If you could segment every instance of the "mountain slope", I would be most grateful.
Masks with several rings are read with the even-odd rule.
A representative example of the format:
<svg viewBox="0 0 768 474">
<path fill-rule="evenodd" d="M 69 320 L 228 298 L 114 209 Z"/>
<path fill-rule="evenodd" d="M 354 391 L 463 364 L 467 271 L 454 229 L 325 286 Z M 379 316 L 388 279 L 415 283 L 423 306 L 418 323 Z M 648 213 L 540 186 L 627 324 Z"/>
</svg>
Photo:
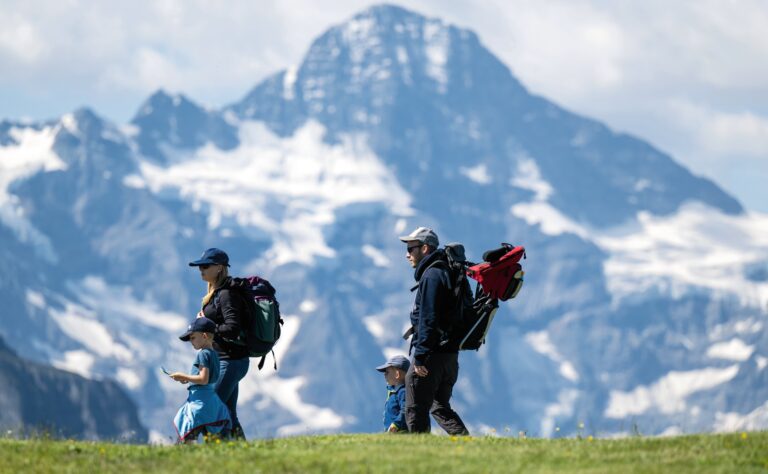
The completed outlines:
<svg viewBox="0 0 768 474">
<path fill-rule="evenodd" d="M 101 381 L 89 380 L 79 376 L 19 358 L 0 340 L 0 380 L 5 388 L 0 401 L 0 427 L 5 431 L 47 434 L 57 437 L 73 437 L 83 439 L 105 439 L 118 441 L 145 442 L 147 438 L 147 431 L 139 422 L 135 404 L 114 381 Z"/>
</svg>

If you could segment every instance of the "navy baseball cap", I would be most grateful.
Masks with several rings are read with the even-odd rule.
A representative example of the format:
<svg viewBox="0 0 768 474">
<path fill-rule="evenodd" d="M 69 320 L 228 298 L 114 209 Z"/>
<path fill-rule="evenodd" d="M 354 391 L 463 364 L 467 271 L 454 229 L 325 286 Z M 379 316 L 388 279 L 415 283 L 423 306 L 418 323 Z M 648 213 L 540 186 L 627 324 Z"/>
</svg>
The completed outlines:
<svg viewBox="0 0 768 474">
<path fill-rule="evenodd" d="M 377 371 L 384 372 L 387 367 L 394 367 L 402 370 L 407 372 L 410 366 L 410 361 L 404 356 L 400 355 L 396 355 L 388 359 L 386 363 L 375 368 Z"/>
<path fill-rule="evenodd" d="M 205 317 L 195 318 L 188 327 L 187 331 L 182 335 L 178 338 L 183 341 L 189 341 L 192 333 L 196 332 L 215 333 L 216 328 L 216 324 L 211 320 Z"/>
<path fill-rule="evenodd" d="M 217 248 L 210 248 L 205 250 L 199 259 L 191 262 L 189 262 L 189 266 L 212 265 L 220 265 L 229 266 L 229 258 L 227 254 L 222 250 Z"/>
</svg>

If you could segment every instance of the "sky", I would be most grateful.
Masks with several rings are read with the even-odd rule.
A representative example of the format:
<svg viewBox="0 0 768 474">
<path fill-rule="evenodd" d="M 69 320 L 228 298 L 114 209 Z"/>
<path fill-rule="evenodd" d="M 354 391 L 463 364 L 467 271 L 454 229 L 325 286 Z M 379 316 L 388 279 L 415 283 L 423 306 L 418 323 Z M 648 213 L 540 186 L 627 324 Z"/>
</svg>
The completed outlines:
<svg viewBox="0 0 768 474">
<path fill-rule="evenodd" d="M 531 92 L 545 97 L 574 112 L 599 120 L 613 129 L 645 139 L 696 173 L 711 179 L 740 200 L 749 211 L 768 212 L 768 78 L 768 0 L 611 0 L 413 0 L 396 4 L 476 32 L 484 44 L 507 65 Z M 130 2 L 98 0 L 0 0 L 0 119 L 39 120 L 56 118 L 84 105 L 116 123 L 127 123 L 150 94 L 159 88 L 182 94 L 208 107 L 218 108 L 242 99 L 253 86 L 272 73 L 299 64 L 312 41 L 324 31 L 378 2 L 343 0 L 320 2 L 309 0 L 134 0 Z"/>
</svg>

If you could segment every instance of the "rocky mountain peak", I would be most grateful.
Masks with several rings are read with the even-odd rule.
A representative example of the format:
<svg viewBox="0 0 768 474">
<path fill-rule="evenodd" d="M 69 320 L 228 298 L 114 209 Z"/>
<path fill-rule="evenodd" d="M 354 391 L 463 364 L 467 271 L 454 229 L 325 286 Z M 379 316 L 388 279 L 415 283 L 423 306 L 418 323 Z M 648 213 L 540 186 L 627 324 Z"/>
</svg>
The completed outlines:
<svg viewBox="0 0 768 474">
<path fill-rule="evenodd" d="M 236 146 L 238 142 L 235 130 L 217 111 L 209 111 L 181 94 L 172 95 L 161 89 L 150 96 L 142 105 L 131 123 L 139 129 L 136 139 L 142 154 L 163 163 L 168 160 L 166 153 L 158 144 L 163 143 L 179 149 L 195 149 L 210 141 L 219 148 L 228 149 Z"/>
</svg>

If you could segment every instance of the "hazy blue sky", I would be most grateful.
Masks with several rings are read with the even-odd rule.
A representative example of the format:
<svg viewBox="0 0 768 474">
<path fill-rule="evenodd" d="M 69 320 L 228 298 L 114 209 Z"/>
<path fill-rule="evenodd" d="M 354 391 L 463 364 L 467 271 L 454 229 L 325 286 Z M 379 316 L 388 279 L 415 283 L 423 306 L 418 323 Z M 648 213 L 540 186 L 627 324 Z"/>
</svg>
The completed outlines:
<svg viewBox="0 0 768 474">
<path fill-rule="evenodd" d="M 751 209 L 768 213 L 768 92 L 768 0 L 682 0 L 678 1 L 520 0 L 419 0 L 398 3 L 407 8 L 476 31 L 486 46 L 502 59 L 530 90 L 572 110 L 603 121 L 612 128 L 645 138 L 699 174 L 712 178 Z M 299 63 L 312 40 L 330 26 L 343 22 L 375 1 L 249 0 L 135 0 L 131 2 L 84 0 L 0 0 L 0 118 L 23 119 L 55 118 L 85 104 L 117 123 L 127 122 L 149 94 L 160 87 L 182 93 L 207 106 L 218 107 L 239 100 L 256 83 L 273 72 Z"/>
</svg>

